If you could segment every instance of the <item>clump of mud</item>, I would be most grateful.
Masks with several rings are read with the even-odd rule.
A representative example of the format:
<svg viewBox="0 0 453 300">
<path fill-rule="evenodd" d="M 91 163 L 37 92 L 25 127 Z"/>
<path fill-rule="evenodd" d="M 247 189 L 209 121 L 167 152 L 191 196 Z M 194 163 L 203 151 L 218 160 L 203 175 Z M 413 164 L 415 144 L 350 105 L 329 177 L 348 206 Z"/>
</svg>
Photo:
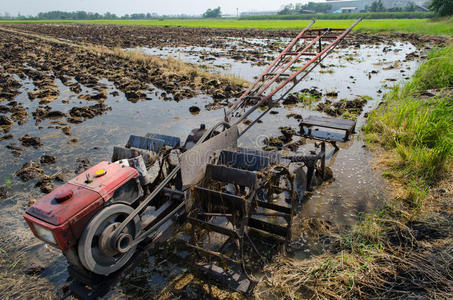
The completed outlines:
<svg viewBox="0 0 453 300">
<path fill-rule="evenodd" d="M 327 99 L 325 103 L 320 103 L 316 106 L 318 111 L 324 112 L 330 116 L 335 117 L 340 117 L 355 120 L 362 112 L 364 107 L 371 98 L 363 96 L 359 96 L 352 100 L 342 99 L 333 103 Z"/>
<path fill-rule="evenodd" d="M 21 141 L 22 145 L 26 147 L 34 146 L 32 147 L 37 148 L 38 148 L 42 146 L 41 139 L 38 137 L 32 137 L 28 135 L 26 135 L 18 139 Z"/>
<path fill-rule="evenodd" d="M 129 101 L 136 102 L 142 99 L 150 100 L 155 86 L 163 91 L 161 97 L 166 100 L 172 99 L 178 101 L 195 96 L 200 91 L 213 97 L 215 103 L 238 96 L 243 92 L 242 84 L 232 83 L 223 78 L 214 79 L 203 72 L 198 72 L 196 68 L 173 61 L 166 62 L 158 58 L 144 55 L 135 57 L 129 55 L 124 51 L 105 51 L 95 46 L 87 47 L 56 41 L 50 41 L 24 35 L 1 31 L 0 36 L 2 40 L 0 62 L 3 67 L 0 71 L 0 84 L 3 91 L 0 95 L 0 99 L 12 100 L 23 85 L 10 74 L 16 75 L 21 78 L 30 78 L 35 88 L 28 92 L 28 97 L 31 101 L 38 99 L 40 105 L 33 114 L 34 118 L 38 122 L 48 118 L 53 119 L 67 116 L 64 112 L 52 111 L 48 104 L 56 100 L 61 94 L 55 80 L 57 79 L 70 90 L 78 95 L 78 99 L 100 102 L 94 106 L 81 108 L 75 107 L 68 113 L 72 116 L 69 121 L 73 123 L 80 123 L 85 118 L 92 118 L 103 113 L 108 109 L 102 102 L 108 98 L 108 88 L 100 82 L 102 78 L 114 82 L 115 87 L 122 92 Z M 26 120 L 27 113 L 21 105 L 11 102 L 12 108 L 0 107 L 0 112 L 12 112 L 11 116 L 0 115 L 0 125 L 6 132 L 14 125 L 14 121 Z M 93 89 L 92 93 L 82 93 L 83 86 Z"/>
<path fill-rule="evenodd" d="M 41 167 L 41 163 L 34 161 L 30 161 L 26 163 L 25 163 L 20 170 L 15 173 L 15 175 L 22 179 L 24 181 L 28 181 L 35 178 L 39 177 L 40 175 L 44 173 L 44 171 Z"/>
</svg>

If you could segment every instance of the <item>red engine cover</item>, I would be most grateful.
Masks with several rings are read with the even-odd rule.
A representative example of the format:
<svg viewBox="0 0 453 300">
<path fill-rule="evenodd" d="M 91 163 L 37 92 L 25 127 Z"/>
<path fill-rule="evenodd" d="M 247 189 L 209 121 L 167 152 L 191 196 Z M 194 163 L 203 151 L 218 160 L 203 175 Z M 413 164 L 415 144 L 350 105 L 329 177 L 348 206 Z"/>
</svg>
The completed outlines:
<svg viewBox="0 0 453 300">
<path fill-rule="evenodd" d="M 60 249 L 65 250 L 76 243 L 89 219 L 102 207 L 105 201 L 109 200 L 117 188 L 121 186 L 129 180 L 138 176 L 137 170 L 130 167 L 124 167 L 118 164 L 107 162 L 101 162 L 53 191 L 39 200 L 25 211 L 24 217 L 29 224 L 33 232 L 37 235 L 31 223 L 37 223 L 42 226 L 49 229 L 53 232 Z M 87 173 L 92 181 L 87 183 Z M 105 172 L 95 173 L 101 169 Z M 57 201 L 58 198 L 61 202 Z"/>
<path fill-rule="evenodd" d="M 68 183 L 82 187 L 93 191 L 97 193 L 107 201 L 113 194 L 116 189 L 132 178 L 138 177 L 138 171 L 131 167 L 127 167 L 114 163 L 106 162 L 102 162 L 97 165 L 93 167 L 76 177 L 69 181 Z M 104 169 L 105 174 L 101 176 L 96 177 L 96 171 Z M 86 175 L 89 174 L 92 180 L 91 184 L 86 182 Z"/>
</svg>

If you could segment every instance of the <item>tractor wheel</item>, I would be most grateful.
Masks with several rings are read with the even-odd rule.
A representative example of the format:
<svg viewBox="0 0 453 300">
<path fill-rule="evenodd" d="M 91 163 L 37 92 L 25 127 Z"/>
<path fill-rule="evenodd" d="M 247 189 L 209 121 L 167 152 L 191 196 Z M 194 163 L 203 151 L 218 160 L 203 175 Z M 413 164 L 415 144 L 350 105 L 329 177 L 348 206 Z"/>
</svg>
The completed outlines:
<svg viewBox="0 0 453 300">
<path fill-rule="evenodd" d="M 124 253 L 119 252 L 115 247 L 111 245 L 110 238 L 112 233 L 121 223 L 129 215 L 133 212 L 133 208 L 127 205 L 121 204 L 112 204 L 99 211 L 90 221 L 84 230 L 78 244 L 78 255 L 81 263 L 86 269 L 94 273 L 102 275 L 108 275 L 122 268 L 134 254 L 136 247 L 131 248 L 130 250 Z M 140 219 L 137 215 L 122 231 L 124 238 L 119 243 L 128 243 L 140 233 Z"/>
</svg>

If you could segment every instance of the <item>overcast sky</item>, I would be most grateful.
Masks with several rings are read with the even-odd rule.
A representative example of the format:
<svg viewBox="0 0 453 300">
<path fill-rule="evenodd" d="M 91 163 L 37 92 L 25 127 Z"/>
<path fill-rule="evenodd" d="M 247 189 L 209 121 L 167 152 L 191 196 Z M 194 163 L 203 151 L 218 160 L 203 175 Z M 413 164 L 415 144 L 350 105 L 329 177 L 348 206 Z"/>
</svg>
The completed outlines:
<svg viewBox="0 0 453 300">
<path fill-rule="evenodd" d="M 290 3 L 301 3 L 308 2 L 308 0 L 250 0 L 246 1 L 242 0 L 147 0 L 0 0 L 0 14 L 7 12 L 12 15 L 16 15 L 19 13 L 22 15 L 35 15 L 40 12 L 44 12 L 53 10 L 70 11 L 83 10 L 93 12 L 104 13 L 108 11 L 120 15 L 134 13 L 158 13 L 159 15 L 168 14 L 186 14 L 193 15 L 202 14 L 207 8 L 215 8 L 219 6 L 224 14 L 235 14 L 238 7 L 239 12 L 250 11 L 277 10 L 283 5 Z M 311 1 L 318 2 L 323 0 L 312 0 Z"/>
</svg>

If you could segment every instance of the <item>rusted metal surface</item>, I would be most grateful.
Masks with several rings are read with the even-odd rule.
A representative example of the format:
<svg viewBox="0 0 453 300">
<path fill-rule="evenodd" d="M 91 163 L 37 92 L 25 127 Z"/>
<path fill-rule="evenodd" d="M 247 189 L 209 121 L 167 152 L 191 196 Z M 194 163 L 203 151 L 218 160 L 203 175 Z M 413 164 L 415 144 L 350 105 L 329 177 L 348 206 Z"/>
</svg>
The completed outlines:
<svg viewBox="0 0 453 300">
<path fill-rule="evenodd" d="M 207 164 L 211 159 L 212 156 L 216 151 L 224 149 L 230 149 L 236 147 L 239 134 L 238 131 L 237 126 L 233 126 L 203 143 L 197 145 L 192 148 L 181 155 L 180 160 L 182 180 L 183 186 L 189 186 L 198 183 L 203 178 Z"/>
<path fill-rule="evenodd" d="M 194 264 L 194 267 L 200 271 L 200 272 L 208 277 L 208 279 L 216 281 L 224 285 L 228 286 L 234 290 L 242 293 L 249 294 L 252 292 L 254 287 L 255 287 L 256 283 L 251 281 L 242 274 L 235 272 L 231 270 L 227 270 L 218 266 L 210 264 Z"/>
<path fill-rule="evenodd" d="M 359 19 L 347 29 L 310 29 L 314 21 L 302 31 L 298 35 L 273 62 L 259 78 L 240 98 L 233 103 L 230 109 L 225 116 L 226 122 L 220 122 L 209 129 L 205 133 L 199 140 L 197 144 L 198 145 L 209 139 L 215 129 L 224 123 L 231 125 L 237 125 L 260 106 L 267 102 L 279 91 L 290 82 L 293 81 L 293 87 L 307 76 L 307 74 L 323 60 L 344 38 L 362 19 Z M 316 41 L 321 41 L 323 34 L 328 35 L 326 34 L 339 33 L 336 39 L 330 43 L 321 51 L 301 68 L 290 76 L 289 78 L 267 93 L 263 93 L 270 88 L 275 81 L 299 59 L 310 47 L 315 45 Z M 160 183 L 146 199 L 135 209 L 133 214 L 124 220 L 116 230 L 114 236 L 117 240 L 121 231 L 133 219 L 132 215 L 137 215 L 145 208 L 152 199 L 157 196 L 160 192 L 171 180 L 175 178 L 180 170 L 180 165 L 177 165 Z M 188 183 L 194 182 L 202 176 L 206 165 L 200 164 L 194 168 L 192 175 L 186 175 L 191 172 L 185 172 L 185 182 Z M 279 101 L 290 91 L 288 89 L 279 99 L 269 103 L 269 109 L 264 112 L 239 134 L 240 137 L 263 116 Z M 306 45 L 304 40 L 301 47 L 296 45 L 309 30 L 317 33 L 316 37 Z M 249 108 L 247 108 L 249 104 L 248 98 L 260 99 L 256 104 Z M 197 149 L 206 155 L 210 155 L 213 151 L 207 151 L 203 146 Z M 284 54 L 294 52 L 294 46 L 299 54 L 292 58 Z M 265 79 L 267 73 L 277 73 L 273 77 Z M 301 78 L 296 78 L 303 70 L 307 70 Z M 209 158 L 205 156 L 202 160 L 206 164 Z M 145 239 L 141 234 L 138 239 Z M 186 162 L 190 161 L 186 157 Z M 234 146 L 231 144 L 226 147 Z M 232 117 L 236 117 L 235 121 Z"/>
<path fill-rule="evenodd" d="M 290 43 L 274 61 L 249 88 L 239 99 L 235 101 L 229 110 L 226 115 L 228 121 L 237 124 L 241 122 L 249 116 L 257 108 L 263 105 L 268 105 L 269 109 L 264 112 L 257 118 L 250 123 L 240 134 L 241 136 L 269 111 L 274 105 L 280 101 L 319 64 L 325 59 L 346 36 L 362 19 L 359 19 L 347 29 L 333 29 L 329 28 L 315 29 L 310 29 L 314 22 L 311 23 L 297 36 Z M 308 60 L 298 70 L 290 74 L 285 73 L 297 62 L 304 61 L 306 57 Z M 278 93 L 291 82 L 293 84 L 275 100 L 271 99 Z M 278 79 L 283 77 L 287 78 L 282 82 L 277 84 Z M 252 102 L 258 102 L 251 108 L 247 108 Z"/>
<path fill-rule="evenodd" d="M 252 291 L 256 281 L 251 274 L 251 269 L 267 261 L 262 253 L 267 251 L 260 242 L 261 236 L 268 236 L 280 241 L 282 251 L 291 239 L 291 228 L 296 198 L 298 194 L 312 189 L 312 179 L 316 174 L 324 178 L 326 154 L 326 141 L 336 146 L 333 141 L 324 140 L 315 145 L 318 150 L 302 155 L 283 157 L 278 153 L 237 147 L 238 138 L 242 135 L 277 104 L 329 54 L 360 21 L 360 19 L 347 29 L 311 29 L 314 21 L 298 34 L 243 95 L 233 103 L 222 121 L 208 128 L 202 125 L 191 133 L 182 147 L 179 138 L 157 134 L 149 134 L 145 137 L 131 136 L 125 147 L 115 147 L 114 159 L 142 155 L 147 163 L 157 166 L 156 180 L 140 183 L 140 198 L 129 203 L 130 214 L 102 233 L 100 249 L 107 249 L 106 254 L 126 253 L 138 247 L 139 251 L 145 251 L 140 245 L 146 244 L 148 248 L 166 240 L 185 222 L 191 223 L 192 237 L 187 245 L 196 252 L 195 266 L 239 291 L 247 293 Z M 78 186 L 99 194 L 104 197 L 97 207 L 98 212 L 105 212 L 101 206 L 121 187 L 121 183 L 139 175 L 134 168 L 106 163 L 100 166 L 108 172 L 97 179 L 91 169 L 68 183 L 65 187 Z M 351 121 L 312 117 L 301 122 L 301 134 L 313 139 L 310 128 L 314 126 L 344 130 L 347 138 L 354 130 L 355 123 Z M 81 265 L 74 242 L 62 248 L 75 271 L 73 275 L 83 283 L 72 285 L 80 292 L 87 284 L 87 277 L 99 278 Z M 264 104 L 269 107 L 239 133 L 237 125 Z M 125 238 L 124 229 L 140 217 L 141 231 Z M 108 276 L 112 283 L 131 268 L 127 264 L 121 270 Z M 300 179 L 307 182 L 296 182 L 296 175 L 290 171 L 290 164 L 297 164 L 298 170 L 304 174 Z M 241 271 L 232 272 L 223 267 L 226 262 L 238 265 Z M 168 162 L 171 151 L 176 151 L 179 162 L 172 164 Z M 37 221 L 27 215 L 26 219 L 32 229 L 35 223 L 39 225 L 43 221 Z M 293 72 L 291 66 L 303 60 L 305 64 Z M 211 235 L 220 236 L 220 244 L 211 243 Z M 110 180 L 114 169 L 118 171 L 117 180 Z M 75 225 L 87 228 L 88 219 Z M 152 216 L 145 216 L 144 212 L 151 208 Z M 85 202 L 80 200 L 78 208 L 82 209 Z M 150 158 L 155 154 L 159 157 L 154 161 Z M 303 185 L 302 192 L 296 189 Z M 91 203 L 96 199 L 86 199 Z M 305 135 L 305 126 L 309 131 Z M 136 259 L 142 256 L 135 254 Z"/>
<path fill-rule="evenodd" d="M 280 241 L 283 251 L 285 244 L 291 240 L 291 228 L 295 196 L 294 183 L 294 177 L 281 162 L 290 163 L 290 161 L 262 151 L 255 151 L 241 148 L 240 151 L 222 151 L 210 161 L 215 161 L 218 165 L 208 164 L 204 178 L 192 188 L 190 195 L 193 204 L 186 220 L 192 225 L 193 237 L 188 243 L 189 247 L 196 250 L 199 256 L 195 259 L 196 263 L 207 265 L 217 268 L 225 261 L 238 265 L 241 269 L 241 273 L 252 285 L 257 282 L 250 274 L 250 269 L 265 261 L 262 251 L 267 251 L 251 233 L 267 234 Z M 285 206 L 275 201 L 275 195 L 285 193 L 288 200 Z M 223 240 L 222 244 L 215 246 L 210 243 L 212 236 L 216 236 L 218 240 Z"/>
<path fill-rule="evenodd" d="M 338 130 L 344 131 L 345 133 L 343 141 L 348 141 L 349 137 L 354 131 L 356 125 L 355 121 L 343 119 L 337 119 L 324 117 L 314 116 L 309 116 L 309 117 L 300 122 L 301 134 L 307 137 L 311 138 L 313 137 L 312 132 L 312 127 L 317 127 Z M 307 128 L 307 132 L 305 134 L 305 128 Z"/>
</svg>

